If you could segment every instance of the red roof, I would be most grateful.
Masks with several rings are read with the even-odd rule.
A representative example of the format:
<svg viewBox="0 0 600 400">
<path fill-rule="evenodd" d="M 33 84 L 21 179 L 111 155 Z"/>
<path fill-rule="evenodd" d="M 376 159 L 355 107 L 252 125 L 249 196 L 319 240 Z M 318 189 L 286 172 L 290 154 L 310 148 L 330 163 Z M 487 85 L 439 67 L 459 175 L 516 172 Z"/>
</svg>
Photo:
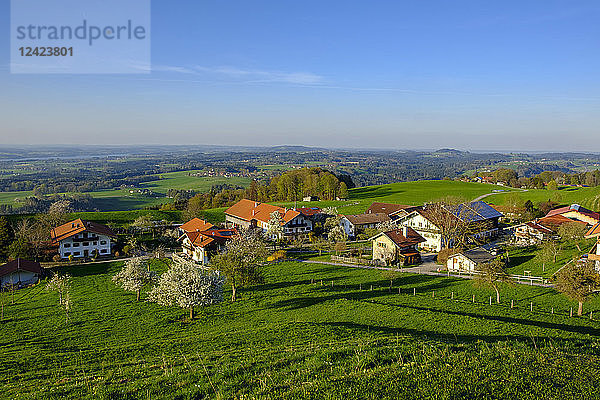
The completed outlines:
<svg viewBox="0 0 600 400">
<path fill-rule="evenodd" d="M 0 266 L 0 276 L 4 276 L 17 271 L 26 271 L 38 274 L 42 274 L 42 269 L 40 263 L 21 259 L 17 259 Z"/>
<path fill-rule="evenodd" d="M 301 214 L 300 212 L 290 209 L 280 207 L 264 203 L 252 201 L 247 199 L 243 199 L 238 202 L 226 210 L 225 214 L 239 218 L 246 221 L 257 220 L 268 223 L 273 212 L 278 212 L 281 214 L 284 224 L 289 222 Z"/>
<path fill-rule="evenodd" d="M 197 218 L 193 218 L 193 219 L 187 222 L 180 226 L 180 229 L 187 232 L 202 231 L 204 231 L 210 229 L 214 227 L 214 225 L 201 219 Z"/>
<path fill-rule="evenodd" d="M 313 216 L 317 214 L 321 213 L 321 209 L 317 207 L 301 207 L 299 208 L 295 208 L 295 212 L 296 211 L 304 215 L 305 216 Z"/>
<path fill-rule="evenodd" d="M 536 222 L 532 221 L 533 222 L 527 222 L 525 225 L 529 226 L 530 228 L 534 229 L 543 233 L 549 234 L 553 233 L 553 230 L 540 224 Z"/>
<path fill-rule="evenodd" d="M 551 216 L 548 216 L 541 218 L 537 221 L 539 224 L 551 229 L 555 229 L 562 225 L 566 223 L 578 223 L 588 226 L 585 222 L 580 221 L 571 219 L 559 214 Z"/>
<path fill-rule="evenodd" d="M 581 214 L 594 219 L 600 221 L 600 214 L 587 209 L 577 204 L 572 204 L 572 205 L 555 209 L 550 211 L 546 216 L 551 216 L 564 214 L 570 212 L 577 212 Z"/>
<path fill-rule="evenodd" d="M 239 234 L 236 229 L 209 229 L 211 230 L 202 231 L 186 232 L 185 234 L 188 238 L 193 246 L 200 247 L 204 248 L 211 244 L 216 243 L 223 243 Z"/>
<path fill-rule="evenodd" d="M 53 244 L 82 232 L 90 232 L 111 237 L 116 237 L 116 235 L 108 226 L 93 222 L 85 221 L 77 218 L 76 220 L 69 222 L 52 229 L 51 232 L 51 237 Z"/>
</svg>

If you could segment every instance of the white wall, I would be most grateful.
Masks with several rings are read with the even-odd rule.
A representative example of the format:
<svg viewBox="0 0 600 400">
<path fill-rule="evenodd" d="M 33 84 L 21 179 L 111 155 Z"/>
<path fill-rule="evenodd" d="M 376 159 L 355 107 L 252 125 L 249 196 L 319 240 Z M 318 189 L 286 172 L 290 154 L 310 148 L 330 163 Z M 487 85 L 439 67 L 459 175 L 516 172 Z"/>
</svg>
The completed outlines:
<svg viewBox="0 0 600 400">
<path fill-rule="evenodd" d="M 83 237 L 83 232 L 65 239 L 60 242 L 59 253 L 62 258 L 68 258 L 70 254 L 75 258 L 80 258 L 85 256 L 85 250 L 87 250 L 90 258 L 93 254 L 94 250 L 98 250 L 98 255 L 103 256 L 107 256 L 111 255 L 111 242 L 110 237 L 103 235 L 96 235 L 93 237 L 91 233 L 88 233 L 88 238 L 84 240 Z"/>
<path fill-rule="evenodd" d="M 1 277 L 0 278 L 0 286 L 4 286 L 9 285 L 16 284 L 20 281 L 22 285 L 26 285 L 36 283 L 39 279 L 38 275 L 34 273 L 27 271 L 16 271 L 12 273 Z"/>
</svg>

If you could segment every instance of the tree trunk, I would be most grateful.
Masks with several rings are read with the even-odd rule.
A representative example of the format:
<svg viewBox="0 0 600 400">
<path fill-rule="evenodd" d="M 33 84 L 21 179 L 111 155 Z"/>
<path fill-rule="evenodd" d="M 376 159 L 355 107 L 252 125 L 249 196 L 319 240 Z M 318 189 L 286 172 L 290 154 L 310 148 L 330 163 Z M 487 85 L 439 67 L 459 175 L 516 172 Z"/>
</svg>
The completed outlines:
<svg viewBox="0 0 600 400">
<path fill-rule="evenodd" d="M 190 306 L 189 313 L 190 320 L 193 320 L 194 318 L 194 307 L 192 306 L 191 308 Z"/>
<path fill-rule="evenodd" d="M 138 289 L 136 293 L 137 297 L 137 299 L 135 300 L 140 301 L 141 289 Z"/>
<path fill-rule="evenodd" d="M 580 301 L 578 303 L 578 310 L 577 314 L 578 316 L 582 316 L 583 310 L 583 303 L 584 302 Z"/>
<path fill-rule="evenodd" d="M 497 304 L 500 304 L 500 296 L 499 292 L 498 287 L 494 285 L 494 289 L 496 293 L 496 300 Z"/>
<path fill-rule="evenodd" d="M 236 293 L 237 289 L 235 285 L 236 284 L 232 284 L 232 293 L 231 302 L 235 302 L 236 300 Z"/>
<path fill-rule="evenodd" d="M 578 250 L 580 253 L 582 251 L 580 246 L 579 243 L 575 243 Z"/>
</svg>

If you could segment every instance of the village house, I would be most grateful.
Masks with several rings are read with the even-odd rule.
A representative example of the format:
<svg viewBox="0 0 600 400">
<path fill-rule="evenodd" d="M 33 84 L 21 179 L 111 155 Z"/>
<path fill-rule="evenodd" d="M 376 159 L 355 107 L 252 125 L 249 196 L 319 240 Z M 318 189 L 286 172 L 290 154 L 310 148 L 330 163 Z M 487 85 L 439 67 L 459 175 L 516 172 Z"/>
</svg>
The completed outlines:
<svg viewBox="0 0 600 400">
<path fill-rule="evenodd" d="M 341 218 L 340 223 L 348 237 L 355 238 L 360 233 L 364 232 L 365 229 L 374 229 L 378 224 L 390 221 L 390 217 L 384 213 L 371 213 L 373 214 L 368 214 L 346 215 Z"/>
<path fill-rule="evenodd" d="M 596 238 L 597 242 L 594 246 L 590 251 L 588 255 L 588 260 L 595 261 L 595 266 L 596 270 L 600 272 L 600 222 L 591 228 L 586 234 L 585 237 L 590 239 L 592 238 Z"/>
<path fill-rule="evenodd" d="M 51 235 L 52 243 L 58 247 L 58 252 L 61 258 L 67 258 L 71 256 L 75 258 L 85 258 L 93 256 L 107 256 L 111 255 L 111 239 L 116 238 L 116 234 L 107 226 L 93 222 L 76 219 L 76 220 L 66 223 L 51 230 Z"/>
<path fill-rule="evenodd" d="M 0 288 L 8 288 L 6 287 L 18 288 L 37 283 L 43 274 L 43 270 L 38 262 L 28 261 L 19 258 L 0 266 Z"/>
<path fill-rule="evenodd" d="M 402 205 L 389 203 L 373 202 L 367 210 L 366 213 L 369 214 L 386 213 L 392 220 L 395 220 L 402 216 L 404 216 L 418 208 L 417 206 Z"/>
<path fill-rule="evenodd" d="M 226 222 L 233 227 L 239 227 L 247 229 L 251 227 L 261 228 L 265 234 L 269 229 L 270 220 L 273 213 L 277 212 L 281 215 L 284 238 L 312 232 L 313 224 L 310 218 L 301 212 L 292 209 L 284 208 L 268 204 L 245 199 L 242 199 L 225 211 Z"/>
<path fill-rule="evenodd" d="M 563 215 L 557 214 L 556 215 L 548 216 L 538 219 L 537 222 L 542 225 L 548 228 L 554 230 L 552 231 L 557 232 L 559 227 L 567 223 L 574 223 L 581 224 L 581 226 L 585 226 L 589 225 L 585 222 L 575 219 L 568 218 Z"/>
<path fill-rule="evenodd" d="M 225 229 L 209 228 L 208 230 L 200 231 L 186 231 L 179 239 L 182 244 L 182 252 L 197 262 L 203 265 L 209 264 L 211 258 L 223 250 L 227 242 L 238 234 L 237 229 Z"/>
<path fill-rule="evenodd" d="M 545 217 L 550 217 L 558 215 L 574 220 L 580 221 L 584 222 L 589 225 L 594 225 L 600 222 L 600 213 L 594 212 L 583 207 L 577 204 L 571 204 L 573 205 L 552 210 Z"/>
<path fill-rule="evenodd" d="M 529 245 L 538 244 L 544 241 L 551 239 L 554 235 L 554 231 L 550 228 L 543 225 L 537 221 L 532 221 L 520 225 L 515 228 L 514 234 L 516 241 L 520 244 Z"/>
<path fill-rule="evenodd" d="M 447 267 L 449 271 L 460 271 L 473 272 L 478 271 L 481 265 L 490 262 L 496 258 L 497 256 L 480 247 L 480 248 L 462 251 L 450 256 L 447 261 Z"/>
<path fill-rule="evenodd" d="M 424 238 L 411 228 L 405 227 L 383 232 L 370 239 L 372 243 L 372 248 L 373 260 L 378 260 L 383 262 L 387 265 L 393 264 L 408 265 L 413 265 L 421 262 L 421 257 L 416 245 L 425 241 Z"/>
<path fill-rule="evenodd" d="M 465 203 L 453 207 L 441 208 L 437 211 L 447 213 L 447 218 L 441 219 L 450 221 L 453 217 L 464 224 L 468 224 L 471 231 L 471 238 L 482 241 L 492 238 L 498 235 L 499 231 L 498 224 L 502 214 L 484 202 L 478 200 L 477 202 Z M 400 225 L 411 227 L 423 237 L 427 240 L 418 246 L 424 250 L 438 252 L 444 247 L 452 247 L 453 243 L 443 243 L 442 232 L 442 228 L 436 225 L 440 219 L 435 216 L 430 206 L 427 205 L 416 209 L 406 215 L 399 218 L 396 222 Z"/>
</svg>

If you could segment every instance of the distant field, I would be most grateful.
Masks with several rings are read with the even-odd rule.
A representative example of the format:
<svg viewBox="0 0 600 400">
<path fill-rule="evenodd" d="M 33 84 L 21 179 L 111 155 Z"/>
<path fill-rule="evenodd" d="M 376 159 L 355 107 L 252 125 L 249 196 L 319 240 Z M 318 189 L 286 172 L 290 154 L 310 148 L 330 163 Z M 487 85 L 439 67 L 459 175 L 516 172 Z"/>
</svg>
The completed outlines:
<svg viewBox="0 0 600 400">
<path fill-rule="evenodd" d="M 58 294 L 44 290 L 44 284 L 17 292 L 13 305 L 9 293 L 0 293 L 4 306 L 4 319 L 0 326 L 0 398 L 97 399 L 169 398 L 174 399 L 396 399 L 595 399 L 600 381 L 600 321 L 600 298 L 586 305 L 585 311 L 594 310 L 595 319 L 568 317 L 569 308 L 576 305 L 551 289 L 519 285 L 501 288 L 501 305 L 488 305 L 492 291 L 474 288 L 471 281 L 402 273 L 393 284 L 393 291 L 379 271 L 293 262 L 285 262 L 264 268 L 266 283 L 240 291 L 241 301 L 199 308 L 197 320 L 188 322 L 186 310 L 135 301 L 135 295 L 116 287 L 111 279 L 121 266 L 120 262 L 62 268 L 73 276 L 70 322 L 58 306 Z M 164 265 L 157 263 L 151 269 L 164 272 Z M 510 300 L 515 300 L 515 309 L 510 309 Z"/>
<path fill-rule="evenodd" d="M 139 185 L 139 188 L 152 190 L 155 194 L 154 196 L 146 196 L 139 193 L 129 193 L 130 189 L 106 190 L 86 193 L 97 199 L 96 206 L 101 211 L 111 211 L 134 210 L 171 201 L 165 198 L 168 189 L 193 190 L 199 192 L 208 192 L 213 185 L 218 185 L 227 184 L 235 186 L 247 187 L 251 182 L 251 178 L 237 177 L 209 177 L 189 176 L 189 173 L 199 172 L 197 171 L 183 171 L 181 172 L 167 173 L 158 175 L 157 180 L 143 183 Z M 21 192 L 0 192 L 0 204 L 10 204 L 17 208 L 16 198 L 22 198 L 33 195 L 31 191 L 23 191 Z"/>
<path fill-rule="evenodd" d="M 543 189 L 531 189 L 524 192 L 518 192 L 519 197 L 524 201 L 531 200 L 534 204 L 552 199 L 556 199 L 560 204 L 571 204 L 576 203 L 596 211 L 600 211 L 600 187 L 579 188 L 577 187 L 562 187 L 557 191 L 551 191 Z M 499 194 L 490 196 L 485 199 L 488 203 L 503 205 L 506 199 L 506 194 Z"/>
</svg>

